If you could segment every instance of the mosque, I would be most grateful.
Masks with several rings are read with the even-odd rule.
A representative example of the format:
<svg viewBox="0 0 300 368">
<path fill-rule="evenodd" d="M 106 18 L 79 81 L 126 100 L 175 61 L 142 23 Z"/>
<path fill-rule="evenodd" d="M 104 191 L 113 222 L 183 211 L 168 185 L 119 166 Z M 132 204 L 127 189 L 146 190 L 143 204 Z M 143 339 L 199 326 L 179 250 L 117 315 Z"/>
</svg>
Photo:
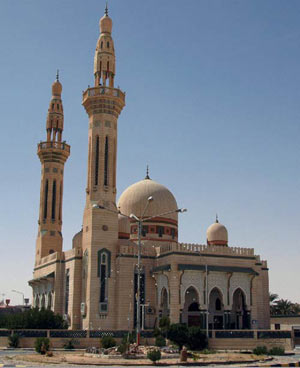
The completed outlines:
<svg viewBox="0 0 300 368">
<path fill-rule="evenodd" d="M 227 228 L 216 220 L 207 230 L 207 245 L 178 243 L 178 214 L 184 210 L 178 208 L 174 195 L 163 185 L 151 179 L 148 172 L 144 179 L 132 185 L 123 192 L 116 205 L 116 175 L 118 118 L 125 104 L 125 93 L 115 86 L 116 69 L 114 43 L 112 37 L 112 21 L 106 8 L 104 16 L 100 20 L 100 35 L 97 42 L 94 60 L 94 71 L 95 85 L 84 91 L 82 103 L 88 115 L 88 150 L 86 199 L 82 229 L 73 238 L 72 249 L 63 252 L 62 216 L 64 165 L 70 154 L 70 147 L 63 139 L 64 115 L 61 95 L 63 89 L 58 77 L 52 86 L 52 93 L 46 121 L 46 140 L 39 143 L 37 153 L 41 162 L 40 206 L 33 278 L 29 283 L 33 291 L 33 305 L 40 308 L 48 308 L 64 316 L 71 329 L 110 330 L 131 330 L 138 325 L 143 329 L 153 329 L 163 316 L 169 316 L 172 323 L 182 322 L 190 325 L 207 326 L 211 329 L 270 329 L 268 271 L 267 262 L 260 259 L 251 248 L 229 247 Z"/>
</svg>

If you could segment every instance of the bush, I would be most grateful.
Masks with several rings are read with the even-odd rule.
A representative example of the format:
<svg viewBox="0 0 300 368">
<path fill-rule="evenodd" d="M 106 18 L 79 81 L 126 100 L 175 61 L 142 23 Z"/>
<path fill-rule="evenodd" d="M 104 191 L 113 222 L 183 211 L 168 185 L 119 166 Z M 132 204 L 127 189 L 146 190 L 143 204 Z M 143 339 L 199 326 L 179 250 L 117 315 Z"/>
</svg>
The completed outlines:
<svg viewBox="0 0 300 368">
<path fill-rule="evenodd" d="M 4 315 L 0 320 L 0 328 L 15 329 L 68 329 L 68 324 L 63 319 L 61 315 L 56 314 L 52 311 L 48 309 L 42 309 L 34 308 L 22 312 L 11 314 Z"/>
<path fill-rule="evenodd" d="M 35 340 L 35 344 L 34 344 L 36 352 L 37 352 L 43 355 L 48 351 L 49 351 L 50 345 L 50 340 L 47 338 L 44 337 L 40 337 Z"/>
<path fill-rule="evenodd" d="M 181 350 L 183 345 L 187 343 L 188 339 L 189 332 L 187 327 L 185 324 L 181 324 L 177 323 L 179 324 L 171 324 L 168 331 L 168 339 L 169 339 L 174 343 L 179 346 L 180 351 Z"/>
<path fill-rule="evenodd" d="M 152 349 L 154 350 L 149 350 L 147 354 L 147 358 L 153 362 L 154 364 L 161 359 L 161 352 L 157 349 Z"/>
<path fill-rule="evenodd" d="M 167 337 L 168 331 L 170 327 L 170 321 L 169 317 L 165 316 L 163 316 L 159 321 L 160 334 L 164 336 L 165 337 Z"/>
<path fill-rule="evenodd" d="M 200 327 L 196 326 L 191 326 L 193 327 L 188 328 L 188 338 L 186 343 L 189 349 L 194 350 L 202 350 L 206 348 L 207 348 L 208 344 L 207 338 L 205 333 L 202 331 Z"/>
<path fill-rule="evenodd" d="M 109 336 L 104 336 L 101 340 L 101 344 L 102 348 L 106 349 L 116 346 L 116 341 L 113 337 Z"/>
<path fill-rule="evenodd" d="M 157 336 L 155 340 L 155 345 L 158 347 L 162 347 L 166 346 L 166 339 L 162 336 Z"/>
<path fill-rule="evenodd" d="M 20 339 L 18 334 L 15 333 L 8 337 L 9 345 L 9 347 L 16 348 L 20 347 L 19 346 L 19 339 Z"/>
<path fill-rule="evenodd" d="M 70 350 L 71 350 L 75 348 L 73 339 L 69 340 L 66 344 L 65 343 L 63 347 L 65 348 L 63 349 Z"/>
<path fill-rule="evenodd" d="M 136 333 L 134 332 L 128 332 L 128 334 L 123 337 L 122 340 L 122 344 L 132 344 L 136 342 Z"/>
<path fill-rule="evenodd" d="M 268 353 L 267 347 L 265 346 L 257 346 L 257 347 L 253 349 L 253 354 L 258 355 L 267 355 Z"/>
<path fill-rule="evenodd" d="M 200 354 L 214 354 L 217 352 L 215 350 L 211 350 L 206 348 L 207 349 L 203 349 L 201 352 L 200 350 Z"/>
<path fill-rule="evenodd" d="M 272 347 L 269 351 L 269 355 L 277 355 L 281 356 L 285 354 L 285 348 L 282 346 L 274 346 L 276 347 Z"/>
</svg>

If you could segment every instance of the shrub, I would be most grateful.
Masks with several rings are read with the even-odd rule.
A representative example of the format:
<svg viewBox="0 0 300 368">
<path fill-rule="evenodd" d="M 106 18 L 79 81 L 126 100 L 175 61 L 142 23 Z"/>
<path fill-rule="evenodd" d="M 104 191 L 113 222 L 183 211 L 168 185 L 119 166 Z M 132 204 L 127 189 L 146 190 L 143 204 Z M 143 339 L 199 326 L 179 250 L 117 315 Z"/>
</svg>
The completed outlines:
<svg viewBox="0 0 300 368">
<path fill-rule="evenodd" d="M 179 324 L 171 324 L 168 331 L 168 339 L 172 341 L 174 343 L 179 346 L 180 351 L 181 350 L 183 345 L 187 343 L 188 339 L 188 329 L 186 325 L 177 323 Z"/>
<path fill-rule="evenodd" d="M 48 338 L 42 337 L 40 337 L 35 340 L 35 344 L 34 344 L 36 352 L 40 353 L 41 354 L 45 354 L 48 350 L 49 352 L 50 344 L 50 340 Z"/>
<path fill-rule="evenodd" d="M 128 352 L 129 346 L 129 344 L 127 343 L 121 343 L 121 345 L 119 345 L 117 350 L 121 353 L 123 357 L 126 357 Z"/>
<path fill-rule="evenodd" d="M 257 347 L 253 349 L 253 354 L 258 355 L 267 355 L 268 353 L 267 347 L 265 346 L 257 346 Z"/>
<path fill-rule="evenodd" d="M 214 354 L 217 352 L 215 350 L 211 350 L 206 348 L 207 349 L 204 349 L 199 353 L 204 354 Z"/>
<path fill-rule="evenodd" d="M 116 340 L 111 336 L 104 336 L 101 340 L 101 344 L 102 348 L 106 349 L 116 346 Z"/>
<path fill-rule="evenodd" d="M 160 350 L 156 349 L 152 349 L 154 350 L 149 350 L 147 354 L 147 358 L 153 362 L 154 364 L 161 359 L 161 354 Z"/>
<path fill-rule="evenodd" d="M 12 335 L 8 337 L 9 343 L 9 347 L 16 348 L 20 347 L 19 346 L 19 339 L 20 339 L 18 334 L 15 333 L 13 334 Z"/>
<path fill-rule="evenodd" d="M 282 346 L 274 346 L 276 347 L 272 347 L 269 351 L 269 355 L 278 355 L 280 356 L 285 354 L 285 348 Z"/>
<path fill-rule="evenodd" d="M 134 332 L 128 332 L 128 334 L 123 337 L 122 340 L 122 344 L 132 344 L 136 342 L 136 333 Z"/>
<path fill-rule="evenodd" d="M 166 339 L 162 336 L 157 336 L 155 340 L 155 345 L 158 347 L 162 347 L 166 346 Z"/>
<path fill-rule="evenodd" d="M 207 338 L 205 333 L 202 331 L 200 327 L 196 326 L 191 326 L 193 327 L 188 328 L 188 338 L 186 343 L 190 350 L 202 350 L 206 348 L 207 348 L 208 344 Z"/>
<path fill-rule="evenodd" d="M 167 337 L 168 332 L 170 325 L 170 321 L 169 317 L 165 316 L 163 316 L 159 321 L 159 326 L 161 334 L 162 335 L 165 337 Z"/>
<path fill-rule="evenodd" d="M 74 346 L 74 342 L 72 338 L 71 340 L 70 340 L 66 343 L 65 343 L 63 347 L 65 348 L 63 349 L 70 350 L 71 350 L 75 348 Z"/>
</svg>

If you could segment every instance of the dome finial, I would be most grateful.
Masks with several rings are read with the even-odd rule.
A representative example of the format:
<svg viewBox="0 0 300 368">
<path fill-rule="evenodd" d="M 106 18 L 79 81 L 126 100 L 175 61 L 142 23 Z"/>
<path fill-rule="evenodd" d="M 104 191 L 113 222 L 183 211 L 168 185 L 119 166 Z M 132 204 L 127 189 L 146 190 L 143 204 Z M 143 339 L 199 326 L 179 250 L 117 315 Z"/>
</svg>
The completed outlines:
<svg viewBox="0 0 300 368">
<path fill-rule="evenodd" d="M 56 77 L 56 81 L 59 81 L 59 69 L 57 69 Z"/>
<path fill-rule="evenodd" d="M 147 165 L 146 171 L 146 175 L 145 179 L 150 179 L 149 172 L 149 165 Z"/>
<path fill-rule="evenodd" d="M 108 15 L 108 4 L 106 0 L 105 14 L 107 17 Z"/>
<path fill-rule="evenodd" d="M 216 214 L 216 221 L 214 222 L 219 223 L 218 218 L 218 214 Z"/>
</svg>

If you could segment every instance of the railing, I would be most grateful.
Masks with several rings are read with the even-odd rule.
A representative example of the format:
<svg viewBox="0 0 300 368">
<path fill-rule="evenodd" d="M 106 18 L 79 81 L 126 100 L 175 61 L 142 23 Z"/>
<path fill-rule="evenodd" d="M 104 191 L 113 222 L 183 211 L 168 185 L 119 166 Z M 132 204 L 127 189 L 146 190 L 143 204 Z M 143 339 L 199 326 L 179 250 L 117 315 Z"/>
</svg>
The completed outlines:
<svg viewBox="0 0 300 368">
<path fill-rule="evenodd" d="M 95 87 L 89 88 L 85 91 L 83 93 L 83 100 L 90 96 L 92 97 L 95 96 L 100 96 L 105 95 L 110 96 L 117 97 L 125 101 L 125 93 L 123 92 L 119 89 L 109 87 L 99 86 L 100 87 Z"/>
<path fill-rule="evenodd" d="M 69 338 L 86 338 L 87 336 L 87 331 L 85 330 L 51 330 L 50 333 L 50 337 L 55 338 L 64 338 L 62 337 Z"/>
<path fill-rule="evenodd" d="M 233 331 L 225 331 L 227 330 L 221 331 L 220 330 L 215 332 L 215 338 L 254 338 L 254 331 L 245 331 L 241 330 Z"/>
<path fill-rule="evenodd" d="M 267 330 L 269 331 L 258 331 L 258 339 L 264 339 L 269 338 L 273 339 L 280 338 L 291 338 L 291 331 L 271 331 Z"/>
<path fill-rule="evenodd" d="M 70 152 L 70 145 L 69 145 L 64 142 L 59 142 L 47 141 L 45 142 L 40 142 L 38 145 L 38 151 L 51 148 L 57 149 L 64 150 L 68 152 Z"/>
<path fill-rule="evenodd" d="M 176 243 L 172 242 L 167 244 L 160 245 L 158 250 L 157 250 L 160 255 L 162 254 L 176 251 L 177 252 L 192 253 L 190 252 L 209 254 L 229 255 L 236 256 L 247 256 L 254 257 L 254 248 L 230 247 L 224 246 L 204 245 L 198 244 L 180 243 Z"/>
<path fill-rule="evenodd" d="M 46 264 L 52 261 L 57 260 L 61 260 L 63 256 L 64 255 L 60 252 L 56 252 L 54 253 L 44 257 L 37 261 L 35 265 L 36 267 L 41 265 Z"/>
</svg>

